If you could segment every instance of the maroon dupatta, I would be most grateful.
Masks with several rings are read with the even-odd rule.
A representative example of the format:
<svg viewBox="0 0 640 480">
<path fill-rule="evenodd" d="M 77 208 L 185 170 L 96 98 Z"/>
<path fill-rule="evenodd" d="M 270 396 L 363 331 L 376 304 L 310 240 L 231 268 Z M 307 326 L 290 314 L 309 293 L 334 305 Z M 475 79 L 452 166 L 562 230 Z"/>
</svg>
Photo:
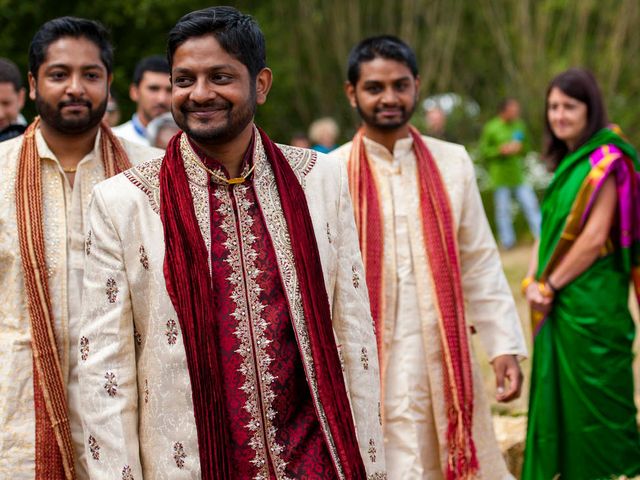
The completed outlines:
<svg viewBox="0 0 640 480">
<path fill-rule="evenodd" d="M 164 274 L 169 294 L 180 321 L 191 384 L 203 480 L 224 480 L 232 478 L 228 455 L 229 436 L 221 382 L 222 375 L 212 326 L 214 319 L 214 299 L 208 265 L 208 254 L 197 220 L 180 149 L 180 135 L 176 135 L 170 142 L 160 172 L 160 213 L 164 228 L 165 248 Z M 304 192 L 291 167 L 279 148 L 260 129 L 260 134 L 268 162 L 273 170 L 291 242 L 308 331 L 318 388 L 318 393 L 345 478 L 358 480 L 367 478 L 360 453 L 348 398 L 334 338 L 329 304 L 313 227 Z"/>
</svg>

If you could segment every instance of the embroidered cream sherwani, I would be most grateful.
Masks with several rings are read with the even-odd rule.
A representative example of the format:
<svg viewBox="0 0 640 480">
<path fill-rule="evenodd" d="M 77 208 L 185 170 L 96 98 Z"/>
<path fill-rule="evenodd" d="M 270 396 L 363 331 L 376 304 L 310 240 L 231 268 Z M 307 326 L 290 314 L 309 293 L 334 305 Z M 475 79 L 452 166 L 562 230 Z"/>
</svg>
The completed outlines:
<svg viewBox="0 0 640 480">
<path fill-rule="evenodd" d="M 81 354 L 79 376 L 82 401 L 82 418 L 91 479 L 200 479 L 199 455 L 190 381 L 180 325 L 167 291 L 163 271 L 165 252 L 163 227 L 159 214 L 159 174 L 162 158 L 140 165 L 95 187 L 90 213 L 85 270 L 83 324 L 79 347 Z M 375 340 L 345 170 L 338 162 L 302 149 L 281 146 L 305 191 L 316 235 L 333 322 L 362 455 L 369 478 L 383 479 L 385 470 L 379 396 L 379 376 Z M 339 464 L 317 390 L 313 364 L 290 241 L 274 177 L 257 133 L 253 158 L 255 190 L 273 245 L 310 389 L 322 430 L 329 439 L 329 454 Z M 210 217 L 207 174 L 194 161 L 184 160 L 199 226 L 208 248 L 211 252 Z M 279 450 L 269 439 L 269 452 L 259 440 L 251 444 L 256 452 L 256 465 L 263 465 L 271 459 L 277 465 Z M 245 279 L 247 292 L 237 292 L 236 303 L 254 288 L 251 277 L 237 271 L 229 281 L 240 285 L 235 275 Z M 265 418 L 267 430 L 271 414 L 258 410 L 247 427 L 255 432 Z M 260 239 L 243 235 L 244 248 L 260 249 Z M 259 313 L 270 306 L 248 304 L 252 318 L 261 318 Z M 247 320 L 241 309 L 233 315 L 239 323 Z M 241 206 L 244 185 L 235 194 Z M 254 369 L 242 370 L 249 382 Z M 183 159 L 193 154 L 182 145 Z M 264 431 L 261 438 L 270 438 L 271 433 Z M 245 406 L 254 415 L 253 407 Z"/>
<path fill-rule="evenodd" d="M 384 270 L 386 274 L 384 285 L 385 302 L 382 363 L 383 379 L 385 443 L 389 478 L 399 480 L 442 479 L 447 456 L 446 441 L 447 420 L 445 414 L 441 342 L 428 262 L 425 251 L 419 209 L 419 193 L 416 178 L 416 160 L 411 137 L 397 141 L 393 152 L 365 137 L 365 147 L 378 182 L 384 221 Z M 504 354 L 526 355 L 525 343 L 513 300 L 503 273 L 495 242 L 488 224 L 477 187 L 472 164 L 464 147 L 428 137 L 423 137 L 437 164 L 448 192 L 456 225 L 467 320 L 476 330 L 491 359 Z M 487 480 L 499 480 L 510 478 L 495 439 L 489 409 L 477 363 L 473 358 L 475 383 L 474 436 L 480 464 L 480 477 Z M 331 153 L 345 164 L 348 159 L 352 146 L 350 142 Z"/>
<path fill-rule="evenodd" d="M 30 326 L 16 222 L 15 177 L 23 136 L 0 143 L 0 286 L 0 404 L 0 478 L 33 479 L 35 475 L 35 423 L 32 379 L 33 369 Z M 80 457 L 84 453 L 81 425 L 77 414 L 78 396 L 76 377 L 77 349 L 83 267 L 84 234 L 87 210 L 92 189 L 96 184 L 104 179 L 104 169 L 100 157 L 100 134 L 97 135 L 93 150 L 82 159 L 78 166 L 73 189 L 69 183 L 57 159 L 38 130 L 36 136 L 38 152 L 42 160 L 42 186 L 43 192 L 45 248 L 48 278 L 56 335 L 65 381 L 69 383 L 68 397 L 70 412 L 71 430 L 76 452 L 76 470 L 80 479 L 87 476 Z M 149 159 L 160 154 L 159 150 L 121 141 L 130 158 L 140 160 Z"/>
</svg>

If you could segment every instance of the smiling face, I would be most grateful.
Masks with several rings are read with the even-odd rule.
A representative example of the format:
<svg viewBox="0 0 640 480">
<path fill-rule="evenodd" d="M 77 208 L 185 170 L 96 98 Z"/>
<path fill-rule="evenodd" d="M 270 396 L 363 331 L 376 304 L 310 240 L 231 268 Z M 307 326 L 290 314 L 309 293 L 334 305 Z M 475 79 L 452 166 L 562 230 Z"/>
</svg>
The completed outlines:
<svg viewBox="0 0 640 480">
<path fill-rule="evenodd" d="M 29 73 L 30 98 L 35 101 L 37 109 L 44 123 L 63 134 L 79 134 L 87 132 L 99 124 L 106 109 L 111 77 L 101 59 L 98 46 L 86 38 L 63 37 L 49 45 L 44 62 L 39 66 L 37 78 Z"/>
<path fill-rule="evenodd" d="M 403 63 L 394 60 L 377 57 L 370 61 L 361 63 L 359 68 L 360 76 L 355 86 L 349 83 L 346 88 L 351 105 L 356 108 L 367 126 L 376 130 L 391 131 L 404 128 L 409 121 L 416 107 L 419 82 L 413 75 L 409 67 Z"/>
<path fill-rule="evenodd" d="M 246 66 L 236 58 L 224 50 L 213 35 L 189 38 L 175 50 L 171 72 L 172 82 L 172 113 L 177 124 L 192 140 L 201 145 L 221 145 L 232 141 L 247 129 L 251 128 L 256 106 L 264 103 L 271 84 L 271 72 L 266 68 L 259 72 L 256 79 L 252 79 Z"/>
<path fill-rule="evenodd" d="M 578 142 L 582 137 L 588 123 L 588 106 L 583 102 L 567 95 L 557 87 L 553 87 L 551 90 L 547 99 L 547 117 L 551 130 L 556 137 L 564 142 L 570 149 L 574 149 Z"/>
</svg>

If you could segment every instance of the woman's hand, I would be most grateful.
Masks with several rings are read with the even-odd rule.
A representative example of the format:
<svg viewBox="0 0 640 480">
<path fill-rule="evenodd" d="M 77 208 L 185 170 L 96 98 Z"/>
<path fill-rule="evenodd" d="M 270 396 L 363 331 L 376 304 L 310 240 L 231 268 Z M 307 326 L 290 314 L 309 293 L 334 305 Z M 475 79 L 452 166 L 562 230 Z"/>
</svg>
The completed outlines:
<svg viewBox="0 0 640 480">
<path fill-rule="evenodd" d="M 534 281 L 527 286 L 525 293 L 526 300 L 531 308 L 544 314 L 544 315 L 548 314 L 552 307 L 553 303 L 553 295 L 544 295 L 542 292 L 541 284 Z"/>
</svg>

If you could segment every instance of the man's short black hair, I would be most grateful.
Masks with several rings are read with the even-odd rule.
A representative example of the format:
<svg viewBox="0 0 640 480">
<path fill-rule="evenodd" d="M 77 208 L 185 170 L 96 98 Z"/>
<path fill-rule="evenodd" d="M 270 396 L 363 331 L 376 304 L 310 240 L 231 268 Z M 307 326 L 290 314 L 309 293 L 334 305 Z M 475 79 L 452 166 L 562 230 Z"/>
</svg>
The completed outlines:
<svg viewBox="0 0 640 480">
<path fill-rule="evenodd" d="M 360 63 L 372 61 L 377 57 L 396 61 L 405 64 L 410 70 L 415 78 L 418 76 L 418 69 L 417 60 L 414 52 L 407 44 L 397 37 L 389 35 L 382 35 L 367 38 L 358 43 L 351 51 L 348 58 L 348 63 L 347 76 L 349 83 L 355 86 L 360 78 Z"/>
<path fill-rule="evenodd" d="M 68 16 L 53 19 L 47 22 L 37 31 L 31 42 L 29 49 L 29 70 L 33 76 L 37 78 L 38 69 L 45 60 L 48 48 L 51 44 L 64 37 L 81 38 L 85 38 L 94 43 L 99 48 L 101 60 L 109 74 L 112 72 L 113 62 L 113 49 L 110 43 L 108 31 L 101 23 L 91 20 Z"/>
<path fill-rule="evenodd" d="M 152 55 L 141 59 L 136 65 L 133 76 L 133 82 L 137 87 L 140 83 L 146 71 L 151 72 L 164 73 L 168 74 L 170 73 L 168 61 L 163 55 Z"/>
<path fill-rule="evenodd" d="M 5 58 L 0 58 L 0 83 L 11 83 L 13 86 L 16 92 L 18 92 L 22 89 L 23 85 L 22 81 L 22 77 L 18 68 L 15 63 Z"/>
<path fill-rule="evenodd" d="M 192 12 L 182 17 L 169 33 L 167 49 L 167 56 L 170 67 L 172 66 L 174 53 L 178 47 L 191 38 L 207 35 L 213 35 L 225 51 L 234 57 L 246 66 L 252 79 L 266 66 L 266 48 L 264 36 L 258 25 L 252 17 L 242 13 L 232 7 L 222 6 L 208 8 Z"/>
</svg>

